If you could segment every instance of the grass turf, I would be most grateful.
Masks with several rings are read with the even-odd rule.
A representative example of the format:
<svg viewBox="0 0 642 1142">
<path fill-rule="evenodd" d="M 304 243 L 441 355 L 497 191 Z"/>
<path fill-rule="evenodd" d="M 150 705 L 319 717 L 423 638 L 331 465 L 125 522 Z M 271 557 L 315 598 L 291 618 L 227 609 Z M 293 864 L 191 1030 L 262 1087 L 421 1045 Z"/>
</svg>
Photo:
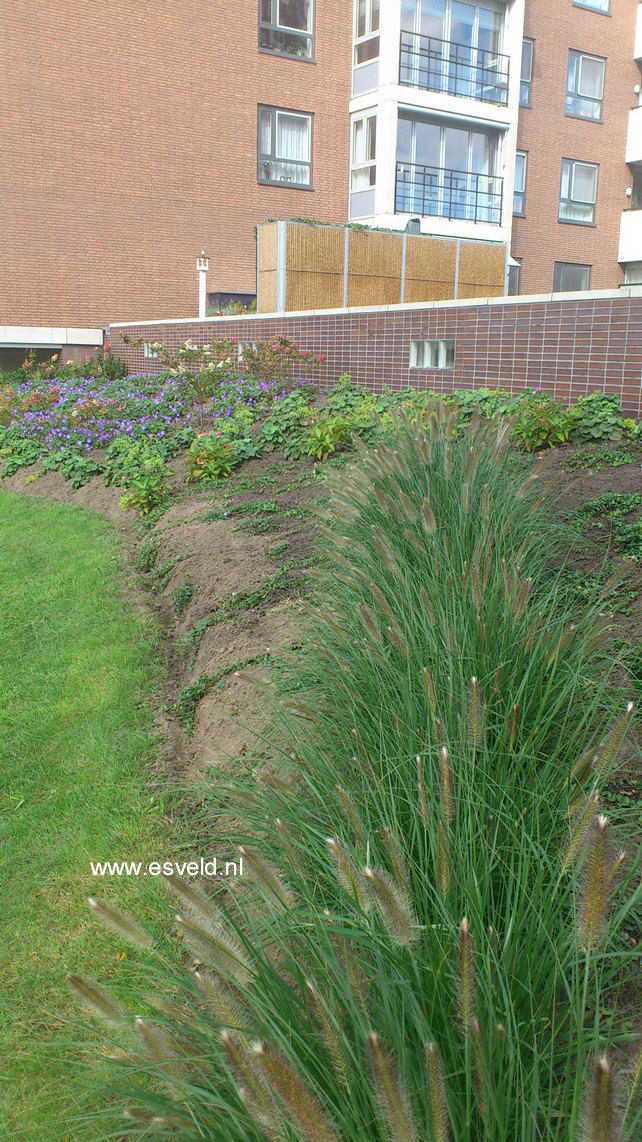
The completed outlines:
<svg viewBox="0 0 642 1142">
<path fill-rule="evenodd" d="M 135 969 L 120 943 L 95 924 L 85 901 L 92 893 L 108 899 L 115 888 L 123 904 L 137 890 L 134 881 L 98 882 L 91 875 L 89 859 L 154 859 L 168 851 L 162 804 L 151 793 L 143 768 L 154 747 L 153 708 L 145 696 L 152 692 L 160 670 L 155 655 L 156 632 L 150 620 L 124 603 L 121 559 L 117 533 L 102 518 L 78 508 L 0 493 L 0 765 L 0 881 L 2 885 L 3 969 L 0 984 L 0 1136 L 27 1139 L 85 1137 L 72 1121 L 88 1102 L 90 1075 L 75 1065 L 82 1055 L 76 1005 L 64 979 L 67 971 L 93 976 L 100 966 L 114 980 Z"/>
</svg>

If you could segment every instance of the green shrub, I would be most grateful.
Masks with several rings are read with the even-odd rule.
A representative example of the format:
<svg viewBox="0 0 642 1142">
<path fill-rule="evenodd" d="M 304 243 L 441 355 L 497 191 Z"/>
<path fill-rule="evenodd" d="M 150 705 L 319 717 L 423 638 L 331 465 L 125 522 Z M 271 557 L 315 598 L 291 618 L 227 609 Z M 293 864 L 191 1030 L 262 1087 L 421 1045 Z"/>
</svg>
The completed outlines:
<svg viewBox="0 0 642 1142">
<path fill-rule="evenodd" d="M 569 410 L 545 396 L 538 397 L 520 403 L 513 425 L 512 435 L 517 444 L 531 452 L 544 447 L 551 447 L 568 442 L 571 426 Z"/>
<path fill-rule="evenodd" d="M 187 454 L 187 460 L 188 482 L 219 479 L 229 477 L 236 466 L 241 462 L 241 458 L 234 446 L 233 442 L 225 440 L 219 432 L 214 432 L 197 437 L 192 443 Z"/>
<path fill-rule="evenodd" d="M 622 410 L 617 396 L 596 391 L 584 397 L 580 397 L 570 411 L 571 421 L 571 440 L 575 442 L 596 441 L 602 440 L 613 441 L 620 441 L 624 434 Z"/>
<path fill-rule="evenodd" d="M 320 416 L 309 432 L 307 443 L 307 454 L 311 457 L 321 460 L 327 459 L 339 446 L 346 443 L 352 436 L 351 419 L 340 414 Z"/>
<path fill-rule="evenodd" d="M 104 465 L 93 458 L 85 452 L 81 453 L 76 448 L 70 447 L 45 455 L 42 462 L 42 472 L 46 473 L 50 471 L 60 471 L 64 478 L 72 481 L 72 488 L 77 489 L 96 476 L 104 472 Z"/>
<path fill-rule="evenodd" d="M 125 487 L 126 491 L 119 501 L 123 511 L 135 510 L 146 516 L 155 508 L 159 506 L 171 491 L 171 472 L 165 462 L 165 448 L 146 439 L 132 440 L 129 436 L 116 437 L 106 452 L 107 464 L 105 471 L 105 484 Z"/>
<path fill-rule="evenodd" d="M 210 788 L 217 837 L 230 838 L 220 860 L 243 855 L 243 876 L 212 898 L 172 877 L 182 934 L 198 972 L 158 959 L 159 1000 L 130 1034 L 120 1015 L 132 1120 L 143 1133 L 160 1117 L 181 1139 L 458 1139 L 570 1142 L 584 1125 L 597 1138 L 591 1091 L 600 1090 L 602 1118 L 612 1122 L 610 1063 L 596 1062 L 608 1047 L 628 1038 L 612 1007 L 618 989 L 627 985 L 639 950 L 628 946 L 621 929 L 641 895 L 638 862 L 613 867 L 597 802 L 630 722 L 599 648 L 609 632 L 596 603 L 578 617 L 567 605 L 564 583 L 547 560 L 568 542 L 547 519 L 536 483 L 517 484 L 507 471 L 508 425 L 452 441 L 455 416 L 440 405 L 427 436 L 418 424 L 397 423 L 398 438 L 375 449 L 349 472 L 331 476 L 321 536 L 328 559 L 303 648 L 283 681 L 287 702 L 275 706 L 274 744 L 261 740 L 262 759 L 246 775 Z M 639 1138 L 642 1109 L 630 1082 L 623 1139 Z"/>
<path fill-rule="evenodd" d="M 306 454 L 307 440 L 310 426 L 314 423 L 314 416 L 308 397 L 299 390 L 295 390 L 280 401 L 275 402 L 270 413 L 263 422 L 259 438 L 259 446 L 267 451 L 272 451 L 276 448 L 283 447 L 286 457 L 296 459 Z"/>
</svg>

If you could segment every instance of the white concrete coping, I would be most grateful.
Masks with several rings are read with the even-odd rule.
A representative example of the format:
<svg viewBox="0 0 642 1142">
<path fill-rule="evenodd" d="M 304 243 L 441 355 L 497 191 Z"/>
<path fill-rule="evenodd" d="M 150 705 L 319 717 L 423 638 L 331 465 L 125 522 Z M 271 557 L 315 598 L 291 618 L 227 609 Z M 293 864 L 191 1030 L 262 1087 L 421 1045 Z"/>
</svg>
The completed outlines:
<svg viewBox="0 0 642 1142">
<path fill-rule="evenodd" d="M 103 328 L 97 329 L 66 327 L 40 327 L 0 326 L 0 347 L 37 348 L 60 348 L 66 345 L 103 346 Z"/>
<path fill-rule="evenodd" d="M 256 314 L 258 313 L 200 318 L 196 317 L 158 320 L 140 320 L 132 322 L 110 322 L 110 329 L 114 330 L 140 327 L 197 324 L 235 323 L 248 321 L 319 317 L 338 315 L 369 314 L 418 310 L 452 309 L 468 307 L 487 307 L 499 305 L 526 305 L 544 302 L 558 302 L 587 301 L 633 297 L 642 297 L 642 285 L 623 286 L 618 289 L 530 295 L 502 296 L 441 301 L 418 302 L 377 306 L 352 307 L 335 309 L 296 311 L 286 311 L 282 313 Z"/>
</svg>

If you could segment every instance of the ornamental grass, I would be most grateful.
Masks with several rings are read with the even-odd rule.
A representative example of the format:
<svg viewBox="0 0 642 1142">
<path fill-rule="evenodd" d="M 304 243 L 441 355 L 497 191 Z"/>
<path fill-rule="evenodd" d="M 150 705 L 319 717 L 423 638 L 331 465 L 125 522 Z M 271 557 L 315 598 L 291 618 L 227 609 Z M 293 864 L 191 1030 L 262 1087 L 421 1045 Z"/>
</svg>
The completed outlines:
<svg viewBox="0 0 642 1142">
<path fill-rule="evenodd" d="M 169 879 L 187 951 L 175 964 L 159 953 L 149 987 L 169 997 L 131 1027 L 97 990 L 94 1011 L 122 1024 L 106 1033 L 121 1050 L 114 1080 L 128 1116 L 127 1134 L 201 1139 L 422 1140 L 553 1140 L 639 1138 L 642 1127 L 639 1055 L 622 1009 L 638 954 L 622 931 L 641 900 L 639 856 L 619 858 L 600 799 L 631 721 L 632 708 L 614 683 L 607 619 L 598 602 L 579 615 L 570 608 L 561 573 L 568 537 L 551 519 L 551 502 L 537 470 L 524 481 L 509 454 L 508 425 L 474 419 L 462 438 L 447 407 L 437 404 L 423 421 L 397 420 L 395 438 L 361 455 L 354 467 L 332 477 L 329 502 L 318 510 L 326 558 L 309 611 L 304 647 L 290 668 L 287 698 L 275 699 L 275 731 L 268 755 L 248 776 L 228 784 L 216 832 L 245 850 L 246 874 L 208 898 L 200 887 Z M 118 1130 L 108 1110 L 94 1136 Z M 213 778 L 212 801 L 222 802 L 221 778 Z M 92 984 L 73 982 L 86 1004 Z"/>
</svg>

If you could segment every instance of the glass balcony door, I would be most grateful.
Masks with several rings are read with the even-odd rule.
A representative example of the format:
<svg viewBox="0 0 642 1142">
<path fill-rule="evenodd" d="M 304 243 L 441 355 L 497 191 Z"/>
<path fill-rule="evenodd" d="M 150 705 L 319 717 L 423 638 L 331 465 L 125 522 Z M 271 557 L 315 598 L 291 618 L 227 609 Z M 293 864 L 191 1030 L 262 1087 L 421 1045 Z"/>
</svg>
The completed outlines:
<svg viewBox="0 0 642 1142">
<path fill-rule="evenodd" d="M 503 11 L 488 0 L 482 5 L 460 0 L 403 0 L 401 16 L 402 48 L 400 83 L 479 99 L 497 97 L 497 101 L 504 101 L 505 76 L 501 75 L 507 64 L 499 58 L 502 39 Z"/>
<path fill-rule="evenodd" d="M 497 224 L 501 222 L 501 180 L 495 176 L 496 153 L 497 147 L 495 136 L 486 132 L 451 126 L 423 120 L 400 117 L 398 123 L 396 212 Z"/>
</svg>

